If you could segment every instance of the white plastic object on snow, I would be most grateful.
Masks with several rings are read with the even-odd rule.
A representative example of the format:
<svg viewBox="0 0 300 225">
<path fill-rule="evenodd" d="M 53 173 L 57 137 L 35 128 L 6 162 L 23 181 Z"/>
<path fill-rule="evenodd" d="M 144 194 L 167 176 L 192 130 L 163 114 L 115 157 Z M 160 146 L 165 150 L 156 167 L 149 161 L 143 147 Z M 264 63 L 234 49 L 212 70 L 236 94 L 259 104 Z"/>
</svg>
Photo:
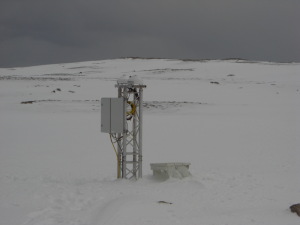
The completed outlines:
<svg viewBox="0 0 300 225">
<path fill-rule="evenodd" d="M 189 165 L 190 167 L 191 163 L 153 163 L 149 165 L 153 171 L 153 173 L 154 177 L 160 179 L 165 180 L 171 177 L 173 178 L 177 178 L 181 179 L 185 177 L 191 176 L 191 174 L 189 171 Z"/>
</svg>

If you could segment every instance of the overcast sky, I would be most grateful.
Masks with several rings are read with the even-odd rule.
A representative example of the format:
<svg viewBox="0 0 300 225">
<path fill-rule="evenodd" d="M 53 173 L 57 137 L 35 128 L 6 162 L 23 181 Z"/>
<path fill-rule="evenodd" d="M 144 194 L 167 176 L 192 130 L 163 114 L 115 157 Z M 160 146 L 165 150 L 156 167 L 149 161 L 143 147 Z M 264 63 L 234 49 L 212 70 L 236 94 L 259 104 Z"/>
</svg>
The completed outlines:
<svg viewBox="0 0 300 225">
<path fill-rule="evenodd" d="M 0 67 L 24 66 L 31 65 L 105 59 L 134 56 L 139 57 L 169 58 L 186 59 L 213 59 L 236 58 L 281 62 L 300 61 L 300 0 L 0 0 Z"/>
</svg>

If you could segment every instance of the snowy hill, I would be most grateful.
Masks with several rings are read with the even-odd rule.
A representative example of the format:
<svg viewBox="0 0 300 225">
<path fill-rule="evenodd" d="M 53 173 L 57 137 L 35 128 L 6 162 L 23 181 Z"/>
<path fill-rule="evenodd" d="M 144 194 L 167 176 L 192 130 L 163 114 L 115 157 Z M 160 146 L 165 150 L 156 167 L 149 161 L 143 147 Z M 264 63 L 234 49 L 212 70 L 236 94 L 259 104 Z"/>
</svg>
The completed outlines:
<svg viewBox="0 0 300 225">
<path fill-rule="evenodd" d="M 289 206 L 300 202 L 300 150 L 300 63 L 280 64 L 264 62 L 250 62 L 238 60 L 216 61 L 189 61 L 154 59 L 120 59 L 18 68 L 0 68 L 0 225 L 47 225 L 51 224 L 80 225 L 188 224 L 243 225 L 251 224 L 294 225 L 299 223 L 299 217 L 289 211 Z M 144 118 L 144 158 L 143 179 L 136 181 L 116 180 L 116 160 L 108 135 L 100 132 L 100 98 L 117 96 L 117 90 L 114 86 L 117 78 L 124 74 L 139 76 L 147 86 L 144 92 L 145 107 Z M 182 180 L 173 179 L 162 182 L 153 179 L 149 164 L 155 162 L 179 162 L 191 162 L 190 170 L 193 176 Z M 163 200 L 172 204 L 158 203 Z"/>
</svg>

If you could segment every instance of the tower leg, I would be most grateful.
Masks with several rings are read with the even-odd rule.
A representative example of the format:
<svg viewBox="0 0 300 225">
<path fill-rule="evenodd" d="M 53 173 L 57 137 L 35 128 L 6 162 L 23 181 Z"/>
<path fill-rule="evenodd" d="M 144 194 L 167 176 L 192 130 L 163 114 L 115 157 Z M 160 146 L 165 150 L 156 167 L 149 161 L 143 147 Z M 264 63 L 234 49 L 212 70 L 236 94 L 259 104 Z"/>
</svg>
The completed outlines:
<svg viewBox="0 0 300 225">
<path fill-rule="evenodd" d="M 139 162 L 139 176 L 137 177 L 142 178 L 142 137 L 143 119 L 143 90 L 141 87 L 139 90 L 139 154 L 138 158 Z"/>
</svg>

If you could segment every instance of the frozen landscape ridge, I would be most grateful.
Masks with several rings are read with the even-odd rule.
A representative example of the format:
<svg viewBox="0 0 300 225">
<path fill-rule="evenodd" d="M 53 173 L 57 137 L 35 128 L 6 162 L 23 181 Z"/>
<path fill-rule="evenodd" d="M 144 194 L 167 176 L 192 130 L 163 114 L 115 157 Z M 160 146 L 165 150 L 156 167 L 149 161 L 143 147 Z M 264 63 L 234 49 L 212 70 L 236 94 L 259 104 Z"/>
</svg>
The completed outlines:
<svg viewBox="0 0 300 225">
<path fill-rule="evenodd" d="M 289 206 L 300 202 L 300 148 L 300 63 L 281 64 L 266 62 L 250 62 L 238 60 L 190 61 L 159 59 L 120 59 L 84 62 L 17 68 L 0 68 L 0 225 L 104 225 L 165 224 L 256 225 L 268 224 L 277 225 L 297 225 L 300 218 L 289 210 Z M 117 96 L 115 86 L 116 80 L 123 75 L 138 75 L 147 86 L 144 93 L 143 167 L 144 177 L 136 182 L 116 179 L 116 159 L 108 136 L 100 132 L 100 98 Z M 188 161 L 192 176 L 184 179 L 170 179 L 163 182 L 153 179 L 150 163 Z"/>
</svg>

